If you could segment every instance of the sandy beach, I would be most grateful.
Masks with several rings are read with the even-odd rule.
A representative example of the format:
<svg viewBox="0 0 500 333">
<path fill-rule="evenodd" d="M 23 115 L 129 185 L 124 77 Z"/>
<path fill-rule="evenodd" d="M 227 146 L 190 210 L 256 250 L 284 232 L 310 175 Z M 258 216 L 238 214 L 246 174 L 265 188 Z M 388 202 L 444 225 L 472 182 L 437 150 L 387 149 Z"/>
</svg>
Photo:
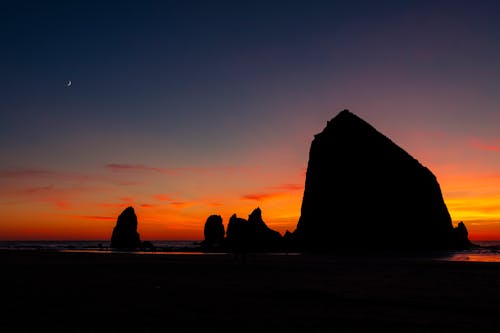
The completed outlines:
<svg viewBox="0 0 500 333">
<path fill-rule="evenodd" d="M 0 332 L 166 332 L 360 332 L 378 330 L 404 332 L 498 332 L 500 328 L 500 265 L 496 263 L 456 262 L 397 258 L 272 255 L 248 255 L 246 262 L 235 261 L 233 255 L 154 255 L 75 253 L 32 251 L 1 251 L 2 274 L 0 280 L 3 309 L 0 321 Z"/>
</svg>

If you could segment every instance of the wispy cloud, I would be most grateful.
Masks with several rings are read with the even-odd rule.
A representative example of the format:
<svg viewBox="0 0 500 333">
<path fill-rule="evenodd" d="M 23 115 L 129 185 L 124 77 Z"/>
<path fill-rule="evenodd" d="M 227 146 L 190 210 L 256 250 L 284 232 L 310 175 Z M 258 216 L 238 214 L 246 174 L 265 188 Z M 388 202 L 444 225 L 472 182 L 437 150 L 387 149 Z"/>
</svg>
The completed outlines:
<svg viewBox="0 0 500 333">
<path fill-rule="evenodd" d="M 494 140 L 492 142 L 488 142 L 478 139 L 475 139 L 471 140 L 471 145 L 475 148 L 480 150 L 496 152 L 500 152 L 500 139 Z"/>
<path fill-rule="evenodd" d="M 276 186 L 269 187 L 267 188 L 273 190 L 290 191 L 300 191 L 304 190 L 304 185 L 302 184 L 283 184 Z"/>
<path fill-rule="evenodd" d="M 251 169 L 247 167 L 231 166 L 207 167 L 174 167 L 168 168 L 144 165 L 145 164 L 130 164 L 116 163 L 112 163 L 105 166 L 105 167 L 113 172 L 146 172 L 163 174 L 168 175 L 177 175 L 185 173 L 205 174 L 210 173 L 217 172 L 230 174 L 237 173 L 249 172 Z"/>
<path fill-rule="evenodd" d="M 97 205 L 98 207 L 107 208 L 125 208 L 131 205 L 127 203 L 98 203 Z"/>
<path fill-rule="evenodd" d="M 121 197 L 118 199 L 130 205 L 133 205 L 135 203 L 135 199 L 132 197 Z"/>
<path fill-rule="evenodd" d="M 484 227 L 487 226 L 496 225 L 500 225 L 500 219 L 493 219 L 489 220 L 479 219 L 468 219 L 464 221 L 467 225 L 478 226 Z"/>
<path fill-rule="evenodd" d="M 33 180 L 47 180 L 53 182 L 58 182 L 62 181 L 66 182 L 81 183 L 97 182 L 103 184 L 112 184 L 122 186 L 128 186 L 139 185 L 139 182 L 135 181 L 117 179 L 108 175 L 104 175 L 88 173 L 72 172 L 51 169 L 35 168 L 30 168 L 18 167 L 20 168 L 0 169 L 0 179 L 11 180 L 15 181 L 22 180 L 30 181 Z"/>
<path fill-rule="evenodd" d="M 165 168 L 153 167 L 140 164 L 106 164 L 106 168 L 110 169 L 113 172 L 151 172 L 170 175 L 175 175 L 179 173 L 180 168 Z"/>
<path fill-rule="evenodd" d="M 84 174 L 68 172 L 51 170 L 34 168 L 16 168 L 12 169 L 6 169 L 0 170 L 0 178 L 19 179 L 47 178 L 51 178 L 69 180 L 87 180 L 92 177 Z"/>
<path fill-rule="evenodd" d="M 25 188 L 20 191 L 21 192 L 25 194 L 35 194 L 40 193 L 45 194 L 43 193 L 51 192 L 54 190 L 54 186 L 52 185 L 46 185 L 48 186 L 43 186 L 29 187 Z"/>
<path fill-rule="evenodd" d="M 46 186 L 42 186 L 28 187 L 20 189 L 11 193 L 11 195 L 20 198 L 24 202 L 38 202 L 52 205 L 59 210 L 66 210 L 72 208 L 72 203 L 77 196 L 81 194 L 82 189 L 78 188 L 67 188 L 57 187 L 53 185 L 48 185 Z"/>
<path fill-rule="evenodd" d="M 243 195 L 241 198 L 244 200 L 263 201 L 280 197 L 286 196 L 292 192 L 301 191 L 304 189 L 304 185 L 298 184 L 287 183 L 279 185 L 267 187 L 262 191 L 260 192 Z"/>
<path fill-rule="evenodd" d="M 184 208 L 198 204 L 198 202 L 194 201 L 188 201 L 180 199 L 172 195 L 168 194 L 158 194 L 153 196 L 154 199 L 167 203 L 173 207 L 176 208 L 180 209 Z"/>
<path fill-rule="evenodd" d="M 196 203 L 192 202 L 184 201 L 175 201 L 170 203 L 173 207 L 180 209 L 185 208 L 191 206 L 192 206 Z"/>
<path fill-rule="evenodd" d="M 225 205 L 218 201 L 213 198 L 204 198 L 193 200 L 185 200 L 181 199 L 175 194 L 157 194 L 153 196 L 155 200 L 170 204 L 174 207 L 179 208 L 183 208 L 196 205 L 202 205 L 210 207 L 220 207 Z"/>
<path fill-rule="evenodd" d="M 143 208 L 152 208 L 156 207 L 156 205 L 150 204 L 141 204 L 140 207 Z"/>
<path fill-rule="evenodd" d="M 135 198 L 129 197 L 121 197 L 116 199 L 120 201 L 120 202 L 111 202 L 98 203 L 97 205 L 98 207 L 109 208 L 125 208 L 129 206 L 134 206 L 136 201 Z"/>
<path fill-rule="evenodd" d="M 245 200 L 259 201 L 263 201 L 283 196 L 286 193 L 282 192 L 273 192 L 271 193 L 261 193 L 247 194 L 242 196 L 241 198 Z"/>
<path fill-rule="evenodd" d="M 210 207 L 220 207 L 224 206 L 224 204 L 219 202 L 207 202 L 206 205 Z"/>
<path fill-rule="evenodd" d="M 67 209 L 71 208 L 71 204 L 67 201 L 63 200 L 59 200 L 55 202 L 56 207 L 58 207 L 60 209 Z"/>
<path fill-rule="evenodd" d="M 54 172 L 46 170 L 38 169 L 9 169 L 7 170 L 0 170 L 0 178 L 21 178 L 44 177 L 48 177 L 53 176 L 56 174 Z"/>
<path fill-rule="evenodd" d="M 80 219 L 93 220 L 112 221 L 116 220 L 116 217 L 103 216 L 91 215 L 70 215 L 69 217 Z"/>
</svg>

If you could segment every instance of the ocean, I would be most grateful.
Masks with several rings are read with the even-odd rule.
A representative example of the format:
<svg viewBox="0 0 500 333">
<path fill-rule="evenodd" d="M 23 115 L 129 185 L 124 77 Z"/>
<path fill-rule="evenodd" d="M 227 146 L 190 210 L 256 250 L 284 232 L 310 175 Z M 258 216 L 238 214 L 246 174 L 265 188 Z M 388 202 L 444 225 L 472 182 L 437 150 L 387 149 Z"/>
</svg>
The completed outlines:
<svg viewBox="0 0 500 333">
<path fill-rule="evenodd" d="M 0 250 L 28 250 L 51 251 L 71 251 L 94 252 L 104 253 L 115 252 L 131 252 L 129 251 L 119 251 L 110 249 L 110 241 L 98 241 L 92 240 L 94 241 L 0 241 Z M 156 240 L 150 242 L 155 245 L 155 250 L 141 251 L 134 251 L 134 253 L 146 253 L 181 252 L 191 252 L 195 251 L 201 241 L 199 240 L 173 240 Z"/>
<path fill-rule="evenodd" d="M 76 252 L 115 253 L 125 252 L 129 253 L 153 255 L 170 254 L 208 254 L 197 250 L 201 240 L 156 240 L 151 242 L 155 245 L 155 250 L 137 251 L 124 251 L 111 249 L 109 241 L 0 241 L 0 250 L 25 250 L 48 251 Z M 438 257 L 438 260 L 455 261 L 486 262 L 500 262 L 500 239 L 493 241 L 474 241 L 473 243 L 480 247 L 461 251 L 449 251 Z M 211 253 L 214 254 L 222 254 L 220 253 Z"/>
<path fill-rule="evenodd" d="M 472 242 L 480 247 L 469 250 L 459 251 L 450 251 L 448 260 L 455 261 L 487 262 L 500 262 L 500 240 L 496 240 L 492 241 L 474 241 Z"/>
</svg>

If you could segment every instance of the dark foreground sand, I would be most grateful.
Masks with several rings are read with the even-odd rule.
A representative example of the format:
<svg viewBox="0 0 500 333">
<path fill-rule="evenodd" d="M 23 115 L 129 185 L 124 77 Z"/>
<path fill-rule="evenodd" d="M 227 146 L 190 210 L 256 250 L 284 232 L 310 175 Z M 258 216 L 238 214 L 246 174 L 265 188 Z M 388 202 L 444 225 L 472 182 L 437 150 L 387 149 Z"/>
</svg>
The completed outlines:
<svg viewBox="0 0 500 333">
<path fill-rule="evenodd" d="M 0 251 L 1 273 L 0 292 L 3 309 L 0 313 L 0 332 L 273 332 L 365 332 L 369 331 L 420 332 L 500 332 L 500 264 L 494 263 L 454 262 L 393 258 L 386 259 L 325 256 L 276 256 L 262 255 L 248 256 L 246 263 L 236 262 L 231 255 L 150 255 L 66 253 L 27 251 Z"/>
</svg>

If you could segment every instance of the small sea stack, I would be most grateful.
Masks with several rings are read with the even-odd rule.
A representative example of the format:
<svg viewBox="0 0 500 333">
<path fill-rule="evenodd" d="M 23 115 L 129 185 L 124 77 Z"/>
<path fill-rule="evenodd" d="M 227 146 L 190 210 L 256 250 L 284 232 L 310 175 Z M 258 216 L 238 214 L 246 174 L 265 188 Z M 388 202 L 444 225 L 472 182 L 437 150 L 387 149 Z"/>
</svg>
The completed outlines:
<svg viewBox="0 0 500 333">
<path fill-rule="evenodd" d="M 276 231 L 269 228 L 263 220 L 262 215 L 262 210 L 258 207 L 252 211 L 248 218 L 248 222 L 255 239 L 255 246 L 260 249 L 272 249 L 277 247 L 281 245 L 282 237 L 280 233 Z"/>
<path fill-rule="evenodd" d="M 133 207 L 127 207 L 118 217 L 117 222 L 113 230 L 111 239 L 111 243 L 110 247 L 118 249 L 136 249 L 141 247 L 140 235 L 137 231 L 138 221 Z"/>
<path fill-rule="evenodd" d="M 300 218 L 292 238 L 305 250 L 324 251 L 359 248 L 394 251 L 407 250 L 434 250 L 464 248 L 471 245 L 464 223 L 454 228 L 438 182 L 433 173 L 405 151 L 369 124 L 348 110 L 344 110 L 331 120 L 323 131 L 315 136 L 311 144 Z"/>
<path fill-rule="evenodd" d="M 204 228 L 204 240 L 202 243 L 202 245 L 210 247 L 216 247 L 221 245 L 224 241 L 225 231 L 222 218 L 220 215 L 210 215 L 207 219 Z"/>
<path fill-rule="evenodd" d="M 232 215 L 229 221 L 226 236 L 225 243 L 229 248 L 252 251 L 261 252 L 281 249 L 283 243 L 283 238 L 280 233 L 274 230 L 270 229 L 262 219 L 262 210 L 258 207 L 252 211 L 247 220 L 236 216 L 236 214 Z"/>
</svg>

